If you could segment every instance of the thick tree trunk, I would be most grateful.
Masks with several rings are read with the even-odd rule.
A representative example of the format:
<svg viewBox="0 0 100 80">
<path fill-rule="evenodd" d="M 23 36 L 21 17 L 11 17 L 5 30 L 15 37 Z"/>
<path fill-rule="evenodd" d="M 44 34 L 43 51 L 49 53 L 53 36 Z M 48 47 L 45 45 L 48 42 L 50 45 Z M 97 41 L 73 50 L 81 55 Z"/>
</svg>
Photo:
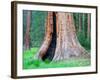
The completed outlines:
<svg viewBox="0 0 100 80">
<path fill-rule="evenodd" d="M 48 12 L 48 15 L 46 21 L 46 25 L 45 29 L 46 27 L 45 31 L 46 29 L 45 33 L 45 37 L 44 41 L 37 54 L 35 57 L 37 59 L 42 59 L 43 57 L 46 53 L 48 49 L 51 42 L 53 30 L 53 13 L 52 12 Z"/>
<path fill-rule="evenodd" d="M 29 49 L 29 44 L 30 42 L 29 43 L 30 39 L 29 33 L 30 29 L 30 24 L 31 20 L 30 22 L 31 18 L 31 11 L 27 11 L 27 18 L 26 27 L 25 40 L 25 49 Z"/>
<path fill-rule="evenodd" d="M 66 13 L 58 12 L 56 15 L 56 19 L 57 17 L 56 21 L 57 25 L 56 23 L 57 27 L 56 25 L 57 33 L 57 41 L 55 54 L 53 60 L 54 61 L 64 60 L 69 58 L 73 56 L 79 56 L 84 53 L 86 53 L 85 49 L 82 47 L 78 41 L 76 34 L 74 23 L 72 13 Z"/>
<path fill-rule="evenodd" d="M 56 47 L 53 59 L 51 60 L 54 61 L 58 61 L 68 59 L 72 57 L 77 57 L 82 55 L 83 54 L 87 53 L 85 49 L 81 46 L 77 38 L 76 33 L 75 27 L 74 25 L 73 14 L 71 13 L 65 13 L 59 12 L 54 14 L 56 14 L 56 24 L 55 28 L 56 26 L 56 31 L 54 30 L 52 29 L 54 29 L 53 26 L 54 28 L 53 21 L 53 14 L 52 12 L 48 12 L 47 21 L 46 19 L 47 23 L 46 21 L 46 26 L 45 39 L 42 45 L 39 50 L 39 51 L 35 57 L 37 59 L 41 59 L 46 55 L 51 43 L 54 37 L 53 34 L 54 31 L 56 32 L 55 36 L 56 34 Z"/>
</svg>

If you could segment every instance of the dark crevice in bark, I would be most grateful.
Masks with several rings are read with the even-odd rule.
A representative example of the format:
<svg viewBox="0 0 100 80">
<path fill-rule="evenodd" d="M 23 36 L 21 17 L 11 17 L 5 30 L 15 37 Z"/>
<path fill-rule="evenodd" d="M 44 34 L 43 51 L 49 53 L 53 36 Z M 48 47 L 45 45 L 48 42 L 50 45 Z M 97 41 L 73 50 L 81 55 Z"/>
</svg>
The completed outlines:
<svg viewBox="0 0 100 80">
<path fill-rule="evenodd" d="M 56 30 L 56 15 L 54 11 L 53 14 L 53 28 L 52 39 L 48 49 L 46 53 L 42 58 L 43 61 L 47 60 L 52 61 L 52 59 L 53 59 L 56 47 L 56 38 L 57 40 L 56 35 L 57 37 Z"/>
</svg>

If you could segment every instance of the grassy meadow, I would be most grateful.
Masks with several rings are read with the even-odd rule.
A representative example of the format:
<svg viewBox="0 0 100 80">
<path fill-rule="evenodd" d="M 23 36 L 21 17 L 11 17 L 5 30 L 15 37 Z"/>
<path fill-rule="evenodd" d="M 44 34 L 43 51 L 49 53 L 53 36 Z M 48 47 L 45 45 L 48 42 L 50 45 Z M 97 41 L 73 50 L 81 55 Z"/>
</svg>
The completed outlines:
<svg viewBox="0 0 100 80">
<path fill-rule="evenodd" d="M 29 69 L 42 68 L 56 68 L 69 67 L 76 67 L 89 66 L 91 64 L 90 59 L 78 58 L 74 58 L 63 61 L 55 62 L 48 63 L 50 62 L 47 60 L 43 61 L 37 60 L 36 61 L 33 57 L 37 52 L 39 48 L 31 48 L 30 50 L 24 51 L 24 53 L 23 60 L 24 58 L 23 63 L 23 68 L 25 69 Z"/>
</svg>

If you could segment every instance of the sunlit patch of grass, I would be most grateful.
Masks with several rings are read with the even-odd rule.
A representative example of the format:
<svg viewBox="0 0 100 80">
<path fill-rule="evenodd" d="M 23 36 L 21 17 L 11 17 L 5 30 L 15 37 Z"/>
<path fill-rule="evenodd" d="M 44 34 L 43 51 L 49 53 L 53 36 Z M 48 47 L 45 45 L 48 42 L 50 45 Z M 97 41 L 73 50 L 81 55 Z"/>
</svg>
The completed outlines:
<svg viewBox="0 0 100 80">
<path fill-rule="evenodd" d="M 42 68 L 56 68 L 69 67 L 76 67 L 89 66 L 91 65 L 91 63 L 90 59 L 86 58 L 88 59 L 82 58 L 74 58 L 61 61 L 55 62 L 51 62 L 51 64 L 49 60 L 41 61 L 43 60 L 36 60 L 33 58 L 36 53 L 37 53 L 38 49 L 39 48 L 31 48 L 33 49 L 28 50 L 23 53 L 24 54 L 23 57 L 23 69 L 34 69 L 39 68 L 37 69 Z"/>
<path fill-rule="evenodd" d="M 26 68 L 33 63 L 33 56 L 38 52 L 39 48 L 35 47 L 37 48 L 32 48 L 23 52 L 23 68 Z"/>
<path fill-rule="evenodd" d="M 31 64 L 28 64 L 27 68 L 26 66 L 25 69 L 29 69 L 40 68 L 56 68 L 69 67 L 76 67 L 89 66 L 90 64 L 90 60 L 88 59 L 76 59 L 78 60 L 73 59 L 71 60 L 67 60 L 58 62 L 46 63 L 42 61 L 37 60 L 33 60 Z"/>
</svg>

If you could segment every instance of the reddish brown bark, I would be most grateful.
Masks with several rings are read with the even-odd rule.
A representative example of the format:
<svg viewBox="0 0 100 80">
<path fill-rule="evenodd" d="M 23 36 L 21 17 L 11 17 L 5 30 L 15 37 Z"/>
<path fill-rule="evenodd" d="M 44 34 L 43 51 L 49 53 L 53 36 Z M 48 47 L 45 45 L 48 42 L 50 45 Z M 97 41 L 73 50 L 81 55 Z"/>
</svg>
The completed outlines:
<svg viewBox="0 0 100 80">
<path fill-rule="evenodd" d="M 52 12 L 48 12 L 48 15 L 46 21 L 46 25 L 45 29 L 46 27 L 45 31 L 46 29 L 45 33 L 45 37 L 44 41 L 37 54 L 35 57 L 39 59 L 43 59 L 42 58 L 46 53 L 48 49 L 52 38 L 53 28 L 53 13 Z"/>
<path fill-rule="evenodd" d="M 26 24 L 26 28 L 25 39 L 25 49 L 29 49 L 29 44 L 30 40 L 29 42 L 30 38 L 29 34 L 30 28 L 31 16 L 31 11 L 27 11 L 27 19 L 25 20 L 27 20 Z"/>
<path fill-rule="evenodd" d="M 87 53 L 85 49 L 81 46 L 77 38 L 76 33 L 75 27 L 74 25 L 73 14 L 71 13 L 58 12 L 57 14 L 56 12 L 56 31 L 57 39 L 56 48 L 52 62 L 53 61 L 55 61 L 64 60 L 74 56 L 77 57 L 75 56 L 79 56 L 83 54 Z M 46 26 L 46 30 L 45 39 L 37 55 L 38 58 L 41 59 L 42 59 L 42 58 L 46 53 L 48 49 L 50 44 L 53 37 L 52 38 L 53 28 L 53 14 L 52 12 L 48 12 L 47 22 L 45 23 L 47 23 Z"/>
<path fill-rule="evenodd" d="M 86 53 L 85 49 L 81 46 L 77 38 L 76 33 L 75 26 L 74 25 L 73 14 L 71 13 L 64 13 L 60 12 L 56 14 L 57 18 L 56 22 L 57 24 L 56 28 L 57 26 L 57 41 L 55 54 L 53 60 L 54 61 L 64 60 L 69 58 L 73 56 L 79 56 L 84 53 Z"/>
</svg>

